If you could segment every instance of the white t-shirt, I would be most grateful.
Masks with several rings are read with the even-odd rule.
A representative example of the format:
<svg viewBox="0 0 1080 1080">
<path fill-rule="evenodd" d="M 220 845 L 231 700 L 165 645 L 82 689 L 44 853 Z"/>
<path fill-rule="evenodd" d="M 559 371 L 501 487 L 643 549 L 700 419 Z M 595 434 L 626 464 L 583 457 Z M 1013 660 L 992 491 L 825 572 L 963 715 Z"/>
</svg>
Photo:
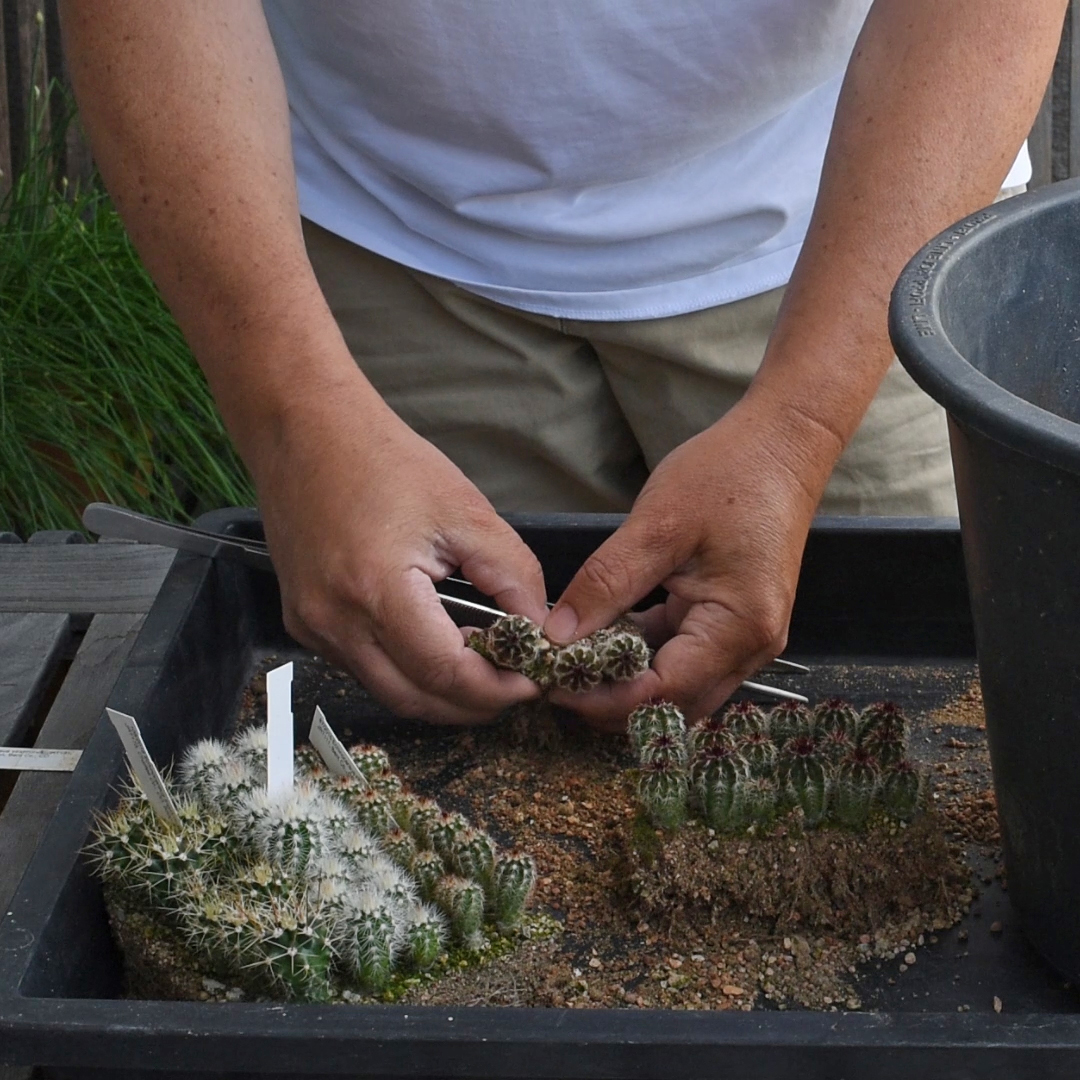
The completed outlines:
<svg viewBox="0 0 1080 1080">
<path fill-rule="evenodd" d="M 577 319 L 631 320 L 677 314 L 743 298 L 786 283 L 805 237 L 843 72 L 872 0 L 265 0 L 264 5 L 288 89 L 301 209 L 306 217 L 363 247 L 519 309 Z"/>
</svg>

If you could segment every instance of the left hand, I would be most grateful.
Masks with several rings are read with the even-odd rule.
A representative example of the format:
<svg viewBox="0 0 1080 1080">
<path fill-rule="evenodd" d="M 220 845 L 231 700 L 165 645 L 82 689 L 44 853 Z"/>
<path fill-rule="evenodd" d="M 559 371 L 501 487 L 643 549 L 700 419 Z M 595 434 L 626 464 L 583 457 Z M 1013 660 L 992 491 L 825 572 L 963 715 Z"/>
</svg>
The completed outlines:
<svg viewBox="0 0 1080 1080">
<path fill-rule="evenodd" d="M 653 644 L 662 642 L 649 671 L 631 682 L 608 684 L 584 694 L 554 693 L 551 701 L 577 711 L 596 727 L 624 731 L 628 713 L 644 699 L 666 699 L 682 707 L 689 723 L 716 710 L 746 678 L 783 651 L 807 533 L 833 461 L 821 462 L 794 434 L 800 423 L 786 424 L 783 415 L 763 415 L 761 407 L 744 400 L 710 428 L 673 450 L 654 470 L 623 525 L 582 566 L 546 620 L 545 630 L 558 644 L 577 639 L 609 624 L 661 583 L 669 593 L 667 601 L 637 617 Z"/>
</svg>

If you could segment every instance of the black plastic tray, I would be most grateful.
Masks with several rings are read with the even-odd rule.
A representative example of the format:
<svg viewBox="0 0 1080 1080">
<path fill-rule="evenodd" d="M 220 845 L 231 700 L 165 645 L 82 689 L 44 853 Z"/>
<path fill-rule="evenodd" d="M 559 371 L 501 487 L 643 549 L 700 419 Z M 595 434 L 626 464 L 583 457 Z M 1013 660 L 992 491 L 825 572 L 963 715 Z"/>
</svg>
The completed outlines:
<svg viewBox="0 0 1080 1080">
<path fill-rule="evenodd" d="M 0 1064 L 35 1064 L 54 1077 L 313 1076 L 523 1078 L 797 1077 L 834 1080 L 1071 1078 L 1080 1074 L 1080 1003 L 1016 935 L 1004 893 L 995 885 L 983 890 L 966 944 L 947 932 L 893 988 L 882 977 L 859 985 L 867 1011 L 852 1013 L 522 1009 L 171 1003 L 121 1000 L 121 966 L 107 924 L 101 893 L 79 856 L 95 809 L 104 805 L 122 768 L 122 750 L 110 726 L 101 723 L 0 927 Z M 828 692 L 842 675 L 850 697 L 868 699 L 886 691 L 916 710 L 935 707 L 963 687 L 974 672 L 974 649 L 958 529 L 950 522 L 827 520 L 818 523 L 808 544 L 788 654 L 812 661 L 815 673 L 803 682 L 811 696 Z M 282 627 L 274 578 L 235 564 L 181 554 L 175 561 L 109 704 L 138 717 L 155 760 L 168 763 L 188 742 L 219 730 L 231 716 L 258 656 L 293 648 Z M 554 594 L 620 518 L 544 516 L 511 519 L 542 560 Z M 251 511 L 221 511 L 203 518 L 202 526 L 260 536 L 258 520 Z M 987 934 L 988 923 L 1001 919 L 1005 933 Z M 1000 1016 L 993 1011 L 994 995 L 1006 1004 Z"/>
</svg>

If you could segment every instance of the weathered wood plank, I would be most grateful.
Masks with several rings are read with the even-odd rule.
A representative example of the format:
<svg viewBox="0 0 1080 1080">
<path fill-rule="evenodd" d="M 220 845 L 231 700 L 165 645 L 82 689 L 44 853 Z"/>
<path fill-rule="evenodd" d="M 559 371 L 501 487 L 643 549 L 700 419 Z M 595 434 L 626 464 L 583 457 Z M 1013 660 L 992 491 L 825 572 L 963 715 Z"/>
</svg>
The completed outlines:
<svg viewBox="0 0 1080 1080">
<path fill-rule="evenodd" d="M 84 613 L 140 613 L 149 609 L 176 554 L 172 549 L 151 545 L 99 544 L 52 546 L 10 544 L 0 546 L 0 612 L 17 613 L 29 612 Z"/>
<path fill-rule="evenodd" d="M 84 748 L 101 715 L 116 679 L 131 649 L 145 616 L 128 614 L 104 614 L 94 618 L 36 742 L 36 746 L 79 749 Z M 0 914 L 4 911 L 69 781 L 69 776 L 61 773 L 27 773 L 20 777 L 0 818 Z"/>
<path fill-rule="evenodd" d="M 24 737 L 53 678 L 72 633 L 72 619 L 66 614 L 28 613 L 24 614 L 0 614 L 0 746 L 15 745 Z"/>
</svg>

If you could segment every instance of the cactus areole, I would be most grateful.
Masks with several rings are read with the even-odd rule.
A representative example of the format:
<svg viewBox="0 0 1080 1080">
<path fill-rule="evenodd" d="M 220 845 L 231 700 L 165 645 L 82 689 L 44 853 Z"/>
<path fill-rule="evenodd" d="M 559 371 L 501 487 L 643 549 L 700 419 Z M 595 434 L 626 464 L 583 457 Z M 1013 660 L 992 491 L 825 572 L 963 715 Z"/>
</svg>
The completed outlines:
<svg viewBox="0 0 1080 1080">
<path fill-rule="evenodd" d="M 405 976 L 434 969 L 450 949 L 465 960 L 486 950 L 493 935 L 515 935 L 537 880 L 533 857 L 521 851 L 501 852 L 492 838 L 461 815 L 443 813 L 435 802 L 408 794 L 380 747 L 358 746 L 349 751 L 369 786 L 331 775 L 305 747 L 295 758 L 301 769 L 292 790 L 271 798 L 265 788 L 265 732 L 249 728 L 228 743 L 205 739 L 188 748 L 170 785 L 180 822 L 161 820 L 135 785 L 123 791 L 116 807 L 99 818 L 88 854 L 98 875 L 124 902 L 181 939 L 206 970 L 230 978 L 252 995 L 321 1003 L 346 990 L 371 996 L 384 992 L 398 972 Z"/>
<path fill-rule="evenodd" d="M 768 829 L 776 820 L 797 810 L 803 828 L 834 827 L 863 830 L 877 818 L 908 823 L 919 813 L 925 799 L 925 773 L 907 756 L 908 723 L 901 710 L 891 703 L 874 704 L 860 712 L 841 699 L 830 699 L 811 711 L 800 705 L 782 704 L 767 712 L 751 702 L 740 702 L 688 729 L 681 712 L 669 702 L 652 702 L 635 710 L 628 719 L 628 738 L 638 758 L 637 794 L 643 813 L 658 829 L 675 829 L 693 815 L 718 832 L 735 833 Z"/>
</svg>

